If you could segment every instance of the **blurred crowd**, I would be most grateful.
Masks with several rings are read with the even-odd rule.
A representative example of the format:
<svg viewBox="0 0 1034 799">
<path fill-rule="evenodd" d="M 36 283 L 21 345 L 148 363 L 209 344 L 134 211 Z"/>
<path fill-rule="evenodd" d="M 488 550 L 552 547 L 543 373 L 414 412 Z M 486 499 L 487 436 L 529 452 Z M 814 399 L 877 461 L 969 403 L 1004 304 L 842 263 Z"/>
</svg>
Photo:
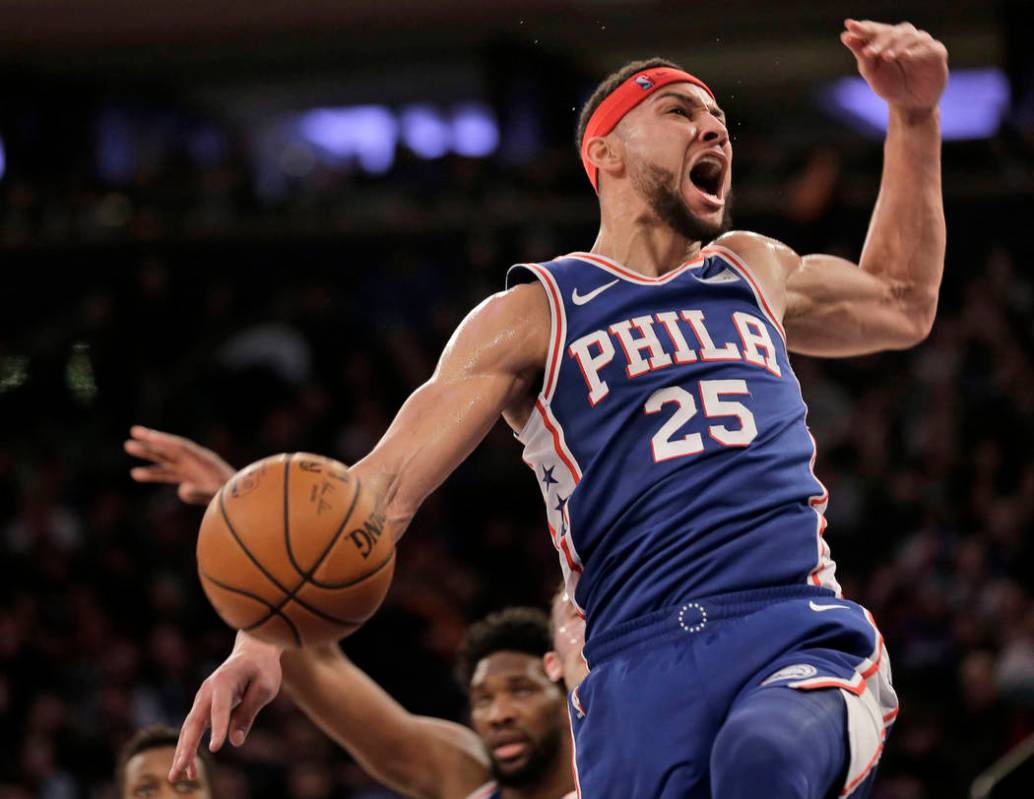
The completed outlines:
<svg viewBox="0 0 1034 799">
<path fill-rule="evenodd" d="M 522 167 L 462 159 L 398 165 L 390 182 L 331 173 L 279 204 L 262 205 L 232 163 L 178 176 L 175 163 L 125 189 L 58 192 L 19 178 L 4 182 L 0 233 L 19 283 L 0 336 L 0 544 L 5 579 L 0 587 L 0 799 L 110 799 L 115 751 L 142 724 L 181 722 L 201 680 L 228 654 L 233 638 L 207 605 L 195 575 L 193 543 L 202 510 L 180 504 L 172 489 L 131 484 L 121 444 L 132 422 L 180 433 L 211 447 L 238 467 L 271 452 L 306 449 L 353 462 L 373 445 L 410 389 L 429 377 L 441 347 L 468 308 L 501 286 L 507 265 L 591 246 L 593 206 L 587 187 L 574 190 L 575 156 L 557 151 Z M 876 799 L 925 799 L 962 796 L 975 774 L 1034 729 L 1034 319 L 1034 288 L 1021 204 L 1007 196 L 948 203 L 949 251 L 941 309 L 931 338 L 912 351 L 841 361 L 794 358 L 819 446 L 817 472 L 831 492 L 828 537 L 846 595 L 871 608 L 887 640 L 903 710 L 884 756 Z M 381 613 L 343 645 L 350 656 L 413 711 L 462 720 L 465 700 L 451 676 L 453 654 L 467 623 L 506 604 L 546 604 L 559 575 L 536 490 L 511 434 L 499 424 L 471 459 L 428 501 L 402 543 L 395 584 Z M 736 224 L 782 238 L 802 252 L 824 251 L 856 257 L 864 235 L 878 174 L 878 147 L 861 144 L 865 179 L 849 174 L 838 151 L 817 148 L 777 162 L 757 143 Z M 264 712 L 245 747 L 218 756 L 218 799 L 366 799 L 389 797 L 283 699 Z M 539 210 L 529 221 L 518 214 L 529 203 Z"/>
</svg>

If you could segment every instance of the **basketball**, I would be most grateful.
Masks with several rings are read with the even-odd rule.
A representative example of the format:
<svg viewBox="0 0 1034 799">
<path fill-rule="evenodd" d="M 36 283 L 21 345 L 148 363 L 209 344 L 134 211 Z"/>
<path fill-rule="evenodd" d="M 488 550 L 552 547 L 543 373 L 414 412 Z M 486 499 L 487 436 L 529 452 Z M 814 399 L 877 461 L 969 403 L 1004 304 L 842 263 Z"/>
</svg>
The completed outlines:
<svg viewBox="0 0 1034 799">
<path fill-rule="evenodd" d="M 232 627 L 284 647 L 301 647 L 336 641 L 353 632 L 373 614 L 384 599 L 392 579 L 395 561 L 395 545 L 371 496 L 346 466 L 332 459 L 306 453 L 285 453 L 259 460 L 236 473 L 215 495 L 204 514 L 197 545 L 198 572 L 204 591 L 219 616 Z"/>
</svg>

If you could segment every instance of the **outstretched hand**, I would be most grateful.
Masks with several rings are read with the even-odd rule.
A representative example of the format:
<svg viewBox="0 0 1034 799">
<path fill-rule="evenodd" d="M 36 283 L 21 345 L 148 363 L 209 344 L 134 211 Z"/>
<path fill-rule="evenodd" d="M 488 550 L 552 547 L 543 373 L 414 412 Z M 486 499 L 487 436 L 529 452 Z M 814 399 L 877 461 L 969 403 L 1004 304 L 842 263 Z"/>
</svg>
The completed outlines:
<svg viewBox="0 0 1034 799">
<path fill-rule="evenodd" d="M 197 779 L 195 753 L 206 728 L 211 727 L 209 749 L 214 752 L 219 750 L 227 739 L 236 747 L 243 744 L 259 711 L 278 694 L 282 679 L 280 661 L 281 649 L 253 638 L 239 631 L 233 653 L 201 684 L 192 707 L 182 726 L 169 775 L 170 783 L 180 779 L 185 775 L 190 779 Z"/>
<path fill-rule="evenodd" d="M 184 503 L 206 505 L 224 484 L 236 471 L 214 452 L 186 438 L 136 425 L 130 429 L 131 438 L 124 442 L 124 450 L 131 455 L 152 462 L 151 466 L 135 466 L 130 473 L 132 478 L 139 482 L 152 482 L 178 484 L 178 495 Z"/>
<path fill-rule="evenodd" d="M 893 25 L 869 21 L 847 19 L 840 39 L 856 58 L 859 72 L 876 94 L 892 106 L 911 111 L 923 111 L 935 108 L 946 86 L 948 77 L 947 48 L 928 33 L 917 29 L 909 22 Z"/>
</svg>

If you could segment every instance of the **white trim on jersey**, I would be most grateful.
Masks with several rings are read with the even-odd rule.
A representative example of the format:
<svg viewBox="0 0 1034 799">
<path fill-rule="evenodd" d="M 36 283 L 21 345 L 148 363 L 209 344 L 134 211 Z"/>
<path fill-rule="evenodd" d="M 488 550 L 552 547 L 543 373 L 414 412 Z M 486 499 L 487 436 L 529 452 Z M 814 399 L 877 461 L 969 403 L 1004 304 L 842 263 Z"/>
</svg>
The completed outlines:
<svg viewBox="0 0 1034 799">
<path fill-rule="evenodd" d="M 651 277 L 639 274 L 608 257 L 593 253 L 577 251 L 560 257 L 556 259 L 573 258 L 588 263 L 626 281 L 642 285 L 661 285 L 669 282 L 693 266 L 703 262 L 706 257 L 704 250 L 695 258 L 682 264 L 670 272 L 658 277 Z"/>
<path fill-rule="evenodd" d="M 872 626 L 875 636 L 874 651 L 856 666 L 855 674 L 850 679 L 822 676 L 787 683 L 787 687 L 805 690 L 839 688 L 843 693 L 847 710 L 850 763 L 841 796 L 847 796 L 860 786 L 879 761 L 888 729 L 898 714 L 898 701 L 892 685 L 889 660 L 883 638 L 870 612 L 862 608 L 866 621 Z"/>
<path fill-rule="evenodd" d="M 551 273 L 540 265 L 535 263 L 524 263 L 517 265 L 528 269 L 535 275 L 543 286 L 549 303 L 551 319 L 550 342 L 544 369 L 543 384 L 539 396 L 548 404 L 552 397 L 558 380 L 564 347 L 567 337 L 567 324 L 565 310 L 559 287 Z"/>
<path fill-rule="evenodd" d="M 498 789 L 498 785 L 495 781 L 491 781 L 484 784 L 468 795 L 467 799 L 489 799 Z"/>
<path fill-rule="evenodd" d="M 842 590 L 835 578 L 836 563 L 832 560 L 830 547 L 825 538 L 827 523 L 825 512 L 828 506 L 829 494 L 828 490 L 815 473 L 814 468 L 817 458 L 817 443 L 809 430 L 808 434 L 812 447 L 812 453 L 809 463 L 809 471 L 823 492 L 809 498 L 809 505 L 815 512 L 817 517 L 816 524 L 817 565 L 809 573 L 807 581 L 811 584 L 829 588 L 835 592 L 838 597 L 842 596 Z"/>
<path fill-rule="evenodd" d="M 573 543 L 569 514 L 566 507 L 581 478 L 571 467 L 578 468 L 572 457 L 569 465 L 562 449 L 563 440 L 560 427 L 546 405 L 539 398 L 534 412 L 518 437 L 524 446 L 523 460 L 534 472 L 544 501 L 550 538 L 558 554 L 567 592 L 576 610 L 584 615 L 574 598 L 577 584 L 582 568 L 582 563 Z"/>
<path fill-rule="evenodd" d="M 552 412 L 550 403 L 558 381 L 567 334 L 567 323 L 564 302 L 554 276 L 540 264 L 524 263 L 517 265 L 529 270 L 543 286 L 549 303 L 551 318 L 550 344 L 544 371 L 543 384 L 532 413 L 517 437 L 524 445 L 523 461 L 534 471 L 544 501 L 550 538 L 558 553 L 567 592 L 575 609 L 585 615 L 573 597 L 583 565 L 573 543 L 569 514 L 566 505 L 583 477 L 580 465 L 567 444 L 564 429 Z"/>
</svg>

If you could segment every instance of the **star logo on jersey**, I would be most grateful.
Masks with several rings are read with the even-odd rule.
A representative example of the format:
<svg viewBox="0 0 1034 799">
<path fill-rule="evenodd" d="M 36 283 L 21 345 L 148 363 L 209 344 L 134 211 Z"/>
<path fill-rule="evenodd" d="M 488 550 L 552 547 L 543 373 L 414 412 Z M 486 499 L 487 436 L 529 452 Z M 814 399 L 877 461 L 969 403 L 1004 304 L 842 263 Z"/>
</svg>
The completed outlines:
<svg viewBox="0 0 1034 799">
<path fill-rule="evenodd" d="M 579 294 L 579 291 L 576 287 L 572 292 L 571 299 L 574 304 L 580 306 L 586 304 L 605 291 L 620 282 L 618 278 L 584 294 Z"/>
<path fill-rule="evenodd" d="M 557 495 L 557 505 L 555 506 L 555 510 L 563 512 L 568 498 Z"/>
<path fill-rule="evenodd" d="M 553 477 L 553 473 L 556 467 L 543 467 L 543 476 L 542 481 L 548 491 L 550 485 L 559 483 L 560 482 Z"/>
</svg>

